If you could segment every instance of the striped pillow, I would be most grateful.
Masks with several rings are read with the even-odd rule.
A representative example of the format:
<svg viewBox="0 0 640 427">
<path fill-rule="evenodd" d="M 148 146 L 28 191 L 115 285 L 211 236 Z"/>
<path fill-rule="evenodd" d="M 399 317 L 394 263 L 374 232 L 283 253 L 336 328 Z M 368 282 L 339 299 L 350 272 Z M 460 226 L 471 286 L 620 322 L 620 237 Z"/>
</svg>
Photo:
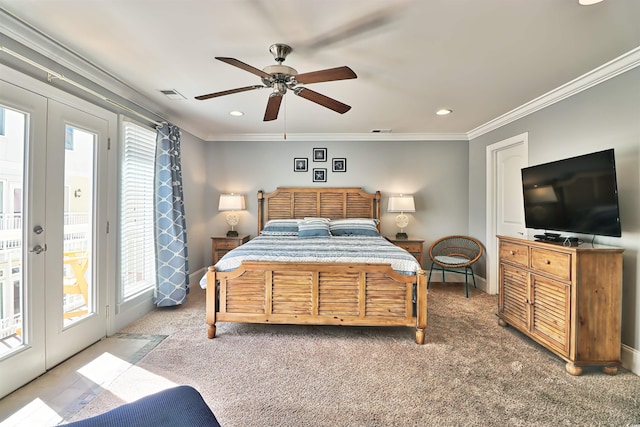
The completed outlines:
<svg viewBox="0 0 640 427">
<path fill-rule="evenodd" d="M 311 219 L 302 221 L 298 225 L 298 237 L 330 237 L 329 222 L 315 219 Z"/>
<path fill-rule="evenodd" d="M 298 235 L 298 224 L 299 220 L 293 219 L 277 219 L 275 220 L 269 220 L 265 225 L 261 233 L 262 235 L 285 236 L 294 236 Z"/>
<path fill-rule="evenodd" d="M 377 225 L 380 221 L 376 219 L 358 218 L 332 220 L 330 223 L 330 231 L 333 236 L 379 236 Z"/>
</svg>

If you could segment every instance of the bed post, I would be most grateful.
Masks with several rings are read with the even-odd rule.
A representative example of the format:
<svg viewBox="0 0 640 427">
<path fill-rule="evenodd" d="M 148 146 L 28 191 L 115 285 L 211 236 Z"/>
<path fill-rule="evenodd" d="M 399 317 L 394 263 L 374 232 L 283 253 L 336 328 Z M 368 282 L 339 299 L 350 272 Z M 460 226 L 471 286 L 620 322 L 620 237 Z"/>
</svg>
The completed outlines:
<svg viewBox="0 0 640 427">
<path fill-rule="evenodd" d="M 259 190 L 257 194 L 258 204 L 258 216 L 257 214 L 258 222 L 258 233 L 257 235 L 259 236 L 263 227 L 263 218 L 264 198 L 264 194 L 263 190 Z"/>
<path fill-rule="evenodd" d="M 416 275 L 417 280 L 416 283 L 417 300 L 416 305 L 416 343 L 422 345 L 425 341 L 425 331 L 427 324 L 427 292 L 426 274 L 424 270 L 417 270 Z"/>
<path fill-rule="evenodd" d="M 206 290 L 206 322 L 208 326 L 207 331 L 208 338 L 211 339 L 215 338 L 216 326 L 217 294 L 216 276 L 215 267 L 213 266 L 209 266 L 207 271 L 206 278 L 207 285 Z"/>
<path fill-rule="evenodd" d="M 374 202 L 375 207 L 374 218 L 380 221 L 381 220 L 381 193 L 380 191 L 376 191 L 375 196 L 375 204 Z M 380 222 L 379 223 L 379 232 L 380 230 Z"/>
</svg>

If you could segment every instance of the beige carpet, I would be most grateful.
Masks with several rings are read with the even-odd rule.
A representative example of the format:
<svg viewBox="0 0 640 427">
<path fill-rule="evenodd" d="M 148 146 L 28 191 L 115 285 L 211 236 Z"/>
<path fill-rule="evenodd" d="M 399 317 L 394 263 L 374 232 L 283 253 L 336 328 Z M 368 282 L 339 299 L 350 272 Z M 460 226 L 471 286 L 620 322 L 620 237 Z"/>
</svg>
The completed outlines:
<svg viewBox="0 0 640 427">
<path fill-rule="evenodd" d="M 219 324 L 217 339 L 207 340 L 204 318 L 204 291 L 194 287 L 185 306 L 169 309 L 158 309 L 121 332 L 169 335 L 160 344 L 92 401 L 72 419 L 77 419 L 100 413 L 121 403 L 175 384 L 188 384 L 197 387 L 224 427 L 274 426 L 627 426 L 640 423 L 640 378 L 624 370 L 611 377 L 594 368 L 578 378 L 567 375 L 562 360 L 512 329 L 497 326 L 496 298 L 474 290 L 466 300 L 462 285 L 434 284 L 429 294 L 427 345 L 419 346 L 414 343 L 414 331 L 408 328 L 310 327 L 276 325 Z"/>
</svg>

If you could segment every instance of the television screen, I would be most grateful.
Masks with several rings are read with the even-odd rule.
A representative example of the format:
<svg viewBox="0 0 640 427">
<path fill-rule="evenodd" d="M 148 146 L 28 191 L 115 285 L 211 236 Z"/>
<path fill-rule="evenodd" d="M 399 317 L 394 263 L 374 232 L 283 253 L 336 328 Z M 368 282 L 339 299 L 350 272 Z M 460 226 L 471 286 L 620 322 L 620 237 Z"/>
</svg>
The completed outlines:
<svg viewBox="0 0 640 427">
<path fill-rule="evenodd" d="M 621 237 L 614 149 L 602 151 L 557 161 L 529 167 L 522 169 L 522 178 L 525 214 L 525 223 L 527 228 Z"/>
</svg>

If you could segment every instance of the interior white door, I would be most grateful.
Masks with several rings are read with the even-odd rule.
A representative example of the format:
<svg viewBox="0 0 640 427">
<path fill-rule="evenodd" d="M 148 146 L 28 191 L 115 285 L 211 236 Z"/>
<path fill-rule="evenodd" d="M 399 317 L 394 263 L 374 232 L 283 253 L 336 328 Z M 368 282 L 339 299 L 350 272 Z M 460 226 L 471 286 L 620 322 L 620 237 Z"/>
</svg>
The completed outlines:
<svg viewBox="0 0 640 427">
<path fill-rule="evenodd" d="M 522 199 L 521 168 L 528 166 L 528 134 L 524 133 L 487 146 L 486 151 L 486 168 L 487 172 L 486 201 L 487 205 L 486 220 L 486 238 L 487 278 L 487 293 L 496 294 L 498 290 L 497 275 L 497 242 L 496 235 L 505 235 L 521 237 L 526 237 L 526 228 L 524 222 L 524 207 Z"/>
<path fill-rule="evenodd" d="M 524 211 L 521 169 L 526 167 L 526 147 L 522 144 L 515 144 L 497 152 L 496 160 L 496 197 L 497 201 L 496 208 L 496 234 L 522 238 L 525 236 L 526 230 L 524 219 Z"/>
</svg>

